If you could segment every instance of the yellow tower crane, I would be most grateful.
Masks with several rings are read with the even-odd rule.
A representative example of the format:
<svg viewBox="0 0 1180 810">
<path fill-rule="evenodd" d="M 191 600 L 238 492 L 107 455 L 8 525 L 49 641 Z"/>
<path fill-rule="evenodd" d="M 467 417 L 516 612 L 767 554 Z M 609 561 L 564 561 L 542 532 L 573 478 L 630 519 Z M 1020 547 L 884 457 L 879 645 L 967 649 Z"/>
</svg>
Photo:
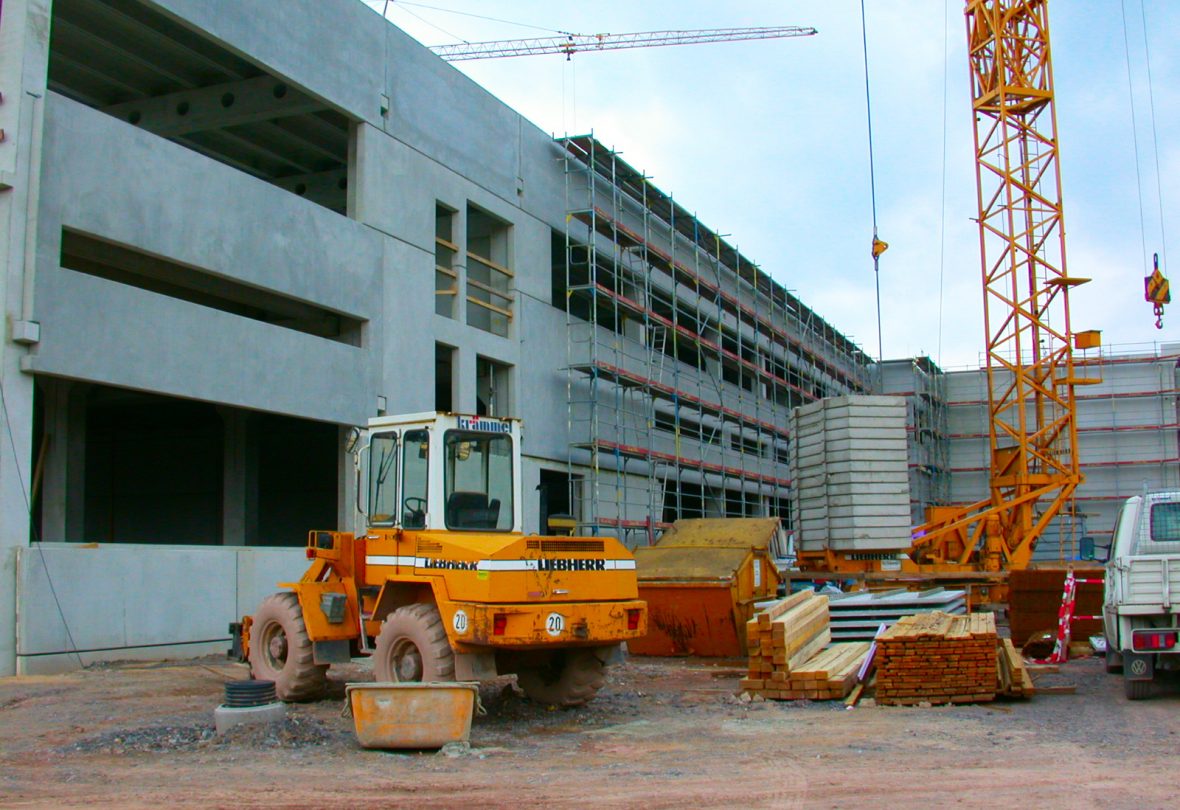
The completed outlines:
<svg viewBox="0 0 1180 810">
<path fill-rule="evenodd" d="M 1099 382 L 1095 377 L 1078 377 L 1069 307 L 1070 289 L 1089 281 L 1067 273 L 1047 0 L 967 0 L 965 9 L 971 72 L 989 401 L 990 498 L 967 507 L 940 508 L 920 530 L 911 556 L 916 562 L 966 564 L 990 571 L 1028 566 L 1037 540 L 1047 525 L 1068 506 L 1083 477 L 1078 462 L 1075 386 Z"/>
<path fill-rule="evenodd" d="M 965 0 L 973 115 L 985 335 L 990 457 L 988 497 L 970 505 L 930 508 L 926 523 L 914 529 L 912 544 L 901 564 L 902 578 L 916 573 L 954 578 L 984 571 L 983 595 L 999 600 L 1003 595 L 999 572 L 1028 567 L 1037 540 L 1053 519 L 1071 509 L 1074 492 L 1084 479 L 1078 461 L 1075 386 L 1100 382 L 1099 378 L 1079 376 L 1072 351 L 1097 345 L 1098 332 L 1072 332 L 1069 302 L 1070 290 L 1088 281 L 1067 272 L 1047 0 Z M 882 561 L 830 551 L 800 564 L 818 572 L 881 572 Z"/>
</svg>

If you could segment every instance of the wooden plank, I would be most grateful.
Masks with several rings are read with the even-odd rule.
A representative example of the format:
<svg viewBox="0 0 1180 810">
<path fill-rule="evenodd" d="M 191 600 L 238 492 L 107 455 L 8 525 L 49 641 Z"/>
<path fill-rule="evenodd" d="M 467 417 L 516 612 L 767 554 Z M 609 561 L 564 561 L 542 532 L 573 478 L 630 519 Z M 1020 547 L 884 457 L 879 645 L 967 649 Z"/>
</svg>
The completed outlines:
<svg viewBox="0 0 1180 810">
<path fill-rule="evenodd" d="M 768 628 L 773 620 L 787 611 L 815 595 L 813 591 L 800 591 L 776 602 L 759 612 L 751 621 L 755 623 L 758 628 Z"/>
<path fill-rule="evenodd" d="M 819 635 L 806 645 L 798 650 L 790 659 L 787 664 L 788 670 L 792 669 L 806 661 L 829 644 L 831 641 L 831 634 L 829 629 L 825 629 Z"/>
</svg>

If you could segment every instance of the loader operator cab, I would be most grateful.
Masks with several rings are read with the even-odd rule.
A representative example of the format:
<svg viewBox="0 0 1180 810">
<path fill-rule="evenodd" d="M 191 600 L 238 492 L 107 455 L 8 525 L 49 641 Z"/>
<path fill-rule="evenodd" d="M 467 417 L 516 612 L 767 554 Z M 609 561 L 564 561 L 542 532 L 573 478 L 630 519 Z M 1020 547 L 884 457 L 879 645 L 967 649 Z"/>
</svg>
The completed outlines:
<svg viewBox="0 0 1180 810">
<path fill-rule="evenodd" d="M 368 442 L 358 453 L 358 508 L 371 528 L 491 532 L 521 532 L 520 475 L 520 422 L 514 419 L 443 413 L 426 413 L 371 419 L 368 428 Z"/>
</svg>

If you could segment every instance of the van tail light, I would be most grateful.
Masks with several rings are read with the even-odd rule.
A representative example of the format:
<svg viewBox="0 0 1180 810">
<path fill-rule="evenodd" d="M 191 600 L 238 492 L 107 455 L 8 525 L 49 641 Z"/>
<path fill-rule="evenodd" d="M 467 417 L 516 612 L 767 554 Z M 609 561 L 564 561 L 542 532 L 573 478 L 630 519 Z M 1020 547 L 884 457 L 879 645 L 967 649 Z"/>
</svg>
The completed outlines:
<svg viewBox="0 0 1180 810">
<path fill-rule="evenodd" d="M 1133 650 L 1168 650 L 1175 647 L 1179 634 L 1177 630 L 1159 630 L 1149 629 L 1133 631 L 1132 646 Z"/>
<path fill-rule="evenodd" d="M 493 635 L 497 636 L 501 636 L 505 635 L 507 626 L 507 614 L 498 613 L 494 614 L 493 625 Z"/>
<path fill-rule="evenodd" d="M 639 627 L 641 613 L 641 609 L 627 609 L 627 629 L 631 631 L 637 630 Z"/>
</svg>

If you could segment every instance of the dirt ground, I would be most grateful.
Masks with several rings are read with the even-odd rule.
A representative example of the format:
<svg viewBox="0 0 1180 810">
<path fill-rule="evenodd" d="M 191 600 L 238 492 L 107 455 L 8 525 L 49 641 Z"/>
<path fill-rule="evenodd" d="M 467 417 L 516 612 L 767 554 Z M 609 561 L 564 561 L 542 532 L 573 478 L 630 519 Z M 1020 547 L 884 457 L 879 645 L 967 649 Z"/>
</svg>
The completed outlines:
<svg viewBox="0 0 1180 810">
<path fill-rule="evenodd" d="M 736 808 L 961 806 L 966 807 L 1174 807 L 1171 779 L 1180 732 L 1180 683 L 1162 683 L 1152 699 L 1132 704 L 1123 697 L 1120 677 L 1106 674 L 1098 659 L 1075 660 L 1040 682 L 1077 685 L 1076 695 L 1041 695 L 1030 701 L 926 708 L 863 706 L 847 711 L 841 703 L 744 702 L 736 697 L 741 661 L 634 658 L 612 670 L 608 684 L 595 702 L 577 710 L 552 710 L 523 699 L 506 678 L 480 690 L 487 715 L 475 719 L 469 750 L 402 752 L 368 751 L 357 746 L 350 719 L 341 716 L 344 682 L 369 677 L 359 664 L 333 670 L 331 696 L 322 702 L 290 706 L 285 725 L 213 735 L 213 710 L 222 700 L 224 679 L 246 677 L 246 668 L 217 659 L 98 667 L 63 676 L 0 678 L 0 807 L 219 807 L 254 808 L 455 807 Z"/>
</svg>

